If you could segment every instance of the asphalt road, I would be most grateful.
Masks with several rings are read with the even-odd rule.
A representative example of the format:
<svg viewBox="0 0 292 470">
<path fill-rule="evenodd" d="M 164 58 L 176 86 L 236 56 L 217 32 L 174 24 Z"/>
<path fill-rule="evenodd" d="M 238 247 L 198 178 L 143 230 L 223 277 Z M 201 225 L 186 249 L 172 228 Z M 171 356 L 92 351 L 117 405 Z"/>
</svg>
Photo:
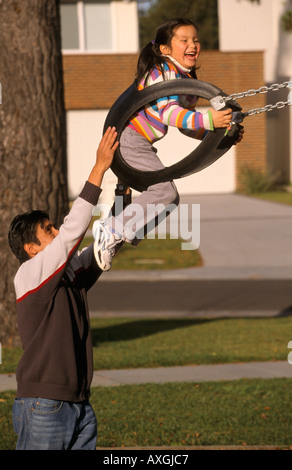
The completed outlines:
<svg viewBox="0 0 292 470">
<path fill-rule="evenodd" d="M 282 316 L 292 314 L 292 280 L 271 279 L 251 280 L 220 280 L 200 280 L 134 281 L 102 282 L 96 284 L 89 293 L 89 304 L 92 315 L 108 313 L 123 314 L 128 313 L 143 314 L 149 312 L 164 315 L 168 313 L 202 315 L 207 314 L 225 315 L 229 313 L 233 315 L 265 315 Z"/>
<path fill-rule="evenodd" d="M 181 198 L 181 204 L 200 204 L 200 243 L 199 250 L 203 260 L 203 267 L 199 268 L 157 273 L 153 272 L 115 272 L 105 273 L 89 294 L 89 304 L 92 315 L 117 315 L 121 314 L 142 315 L 150 315 L 233 316 L 282 316 L 292 313 L 292 206 L 264 201 L 236 194 L 202 195 Z M 180 219 L 180 222 L 191 222 Z"/>
</svg>

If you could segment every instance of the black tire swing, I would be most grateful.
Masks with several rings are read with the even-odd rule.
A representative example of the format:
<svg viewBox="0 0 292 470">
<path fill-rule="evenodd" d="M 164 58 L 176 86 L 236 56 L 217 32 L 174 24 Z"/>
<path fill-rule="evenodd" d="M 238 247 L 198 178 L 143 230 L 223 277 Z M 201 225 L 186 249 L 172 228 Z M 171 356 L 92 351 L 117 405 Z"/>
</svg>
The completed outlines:
<svg viewBox="0 0 292 470">
<path fill-rule="evenodd" d="M 115 153 L 111 168 L 114 173 L 123 183 L 136 190 L 141 192 L 150 186 L 162 182 L 169 181 L 187 176 L 200 171 L 211 165 L 229 150 L 236 140 L 241 126 L 238 124 L 232 124 L 231 130 L 226 134 L 226 128 L 218 128 L 208 133 L 198 146 L 188 155 L 175 164 L 157 171 L 144 171 L 135 169 L 126 163 L 121 154 L 119 146 Z M 234 113 L 240 113 L 241 107 L 233 100 L 228 101 L 228 106 L 225 106 L 224 100 L 219 98 L 227 96 L 222 90 L 213 85 L 203 81 L 187 79 L 179 79 L 162 82 L 138 91 L 135 82 L 118 98 L 111 108 L 107 116 L 104 127 L 104 133 L 109 126 L 115 126 L 117 131 L 117 140 L 119 140 L 122 131 L 132 115 L 141 108 L 149 103 L 165 96 L 178 95 L 188 95 L 197 96 L 212 102 L 215 98 L 217 103 L 221 101 L 220 109 L 231 108 Z M 218 109 L 217 104 L 215 109 Z"/>
</svg>

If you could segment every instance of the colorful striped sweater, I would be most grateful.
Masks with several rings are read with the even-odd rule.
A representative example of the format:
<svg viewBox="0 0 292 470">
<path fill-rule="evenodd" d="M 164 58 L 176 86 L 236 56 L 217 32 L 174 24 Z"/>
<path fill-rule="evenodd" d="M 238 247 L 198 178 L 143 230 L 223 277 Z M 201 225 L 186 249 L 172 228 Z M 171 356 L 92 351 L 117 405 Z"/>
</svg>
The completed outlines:
<svg viewBox="0 0 292 470">
<path fill-rule="evenodd" d="M 153 143 L 164 137 L 167 132 L 168 126 L 173 126 L 178 128 L 191 137 L 198 139 L 202 139 L 208 131 L 214 130 L 212 117 L 210 111 L 206 113 L 201 113 L 194 110 L 197 100 L 197 96 L 183 96 L 173 95 L 168 97 L 164 97 L 152 102 L 147 106 L 137 112 L 130 120 L 128 126 L 135 130 L 149 141 Z M 144 78 L 140 83 L 137 89 L 141 90 L 147 87 L 165 80 L 179 79 L 184 78 L 192 78 L 187 69 L 183 69 L 174 59 L 168 56 L 168 59 L 164 66 L 164 79 L 160 68 L 153 68 L 146 82 Z"/>
</svg>

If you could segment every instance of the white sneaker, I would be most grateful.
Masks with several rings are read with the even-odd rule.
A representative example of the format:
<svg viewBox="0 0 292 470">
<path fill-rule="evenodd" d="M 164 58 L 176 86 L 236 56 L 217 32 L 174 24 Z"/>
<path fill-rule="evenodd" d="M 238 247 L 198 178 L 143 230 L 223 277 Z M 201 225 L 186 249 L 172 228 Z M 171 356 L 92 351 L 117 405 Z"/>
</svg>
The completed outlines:
<svg viewBox="0 0 292 470">
<path fill-rule="evenodd" d="M 114 233 L 112 233 L 107 225 L 98 221 L 95 221 L 92 228 L 92 233 L 95 240 L 94 245 L 94 255 L 98 265 L 102 271 L 107 271 L 111 269 L 112 264 L 112 260 L 117 250 L 119 244 L 123 241 L 121 237 Z"/>
</svg>

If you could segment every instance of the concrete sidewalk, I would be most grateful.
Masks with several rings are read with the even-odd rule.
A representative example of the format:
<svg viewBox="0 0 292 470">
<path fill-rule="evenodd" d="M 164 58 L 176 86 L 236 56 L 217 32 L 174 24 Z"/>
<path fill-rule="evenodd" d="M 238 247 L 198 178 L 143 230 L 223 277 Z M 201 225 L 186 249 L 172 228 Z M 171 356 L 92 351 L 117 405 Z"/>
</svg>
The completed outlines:
<svg viewBox="0 0 292 470">
<path fill-rule="evenodd" d="M 264 379 L 277 378 L 292 378 L 292 366 L 286 361 L 280 361 L 278 362 L 260 362 L 246 363 L 188 366 L 147 368 L 116 370 L 102 370 L 94 372 L 92 387 L 114 387 L 124 385 L 154 383 L 158 384 L 180 382 L 192 382 L 197 383 L 207 381 L 236 380 L 246 378 L 260 378 Z M 0 391 L 11 390 L 16 390 L 16 383 L 15 374 L 0 374 Z"/>
<path fill-rule="evenodd" d="M 269 202 L 242 195 L 233 194 L 231 195 L 205 196 L 190 198 L 184 198 L 183 201 L 201 204 L 201 237 L 200 250 L 203 256 L 205 267 L 236 269 L 240 272 L 244 269 L 251 273 L 260 275 L 265 271 L 271 270 L 270 276 L 274 276 L 277 271 L 285 279 L 287 274 L 291 280 L 292 260 L 292 206 Z"/>
<path fill-rule="evenodd" d="M 238 194 L 219 194 L 221 195 L 182 196 L 179 204 L 200 204 L 200 243 L 199 250 L 203 260 L 203 267 L 183 269 L 170 271 L 136 271 L 122 272 L 109 271 L 102 276 L 101 281 L 154 279 L 244 279 L 253 278 L 276 279 L 292 279 L 292 206 L 270 202 Z"/>
</svg>

